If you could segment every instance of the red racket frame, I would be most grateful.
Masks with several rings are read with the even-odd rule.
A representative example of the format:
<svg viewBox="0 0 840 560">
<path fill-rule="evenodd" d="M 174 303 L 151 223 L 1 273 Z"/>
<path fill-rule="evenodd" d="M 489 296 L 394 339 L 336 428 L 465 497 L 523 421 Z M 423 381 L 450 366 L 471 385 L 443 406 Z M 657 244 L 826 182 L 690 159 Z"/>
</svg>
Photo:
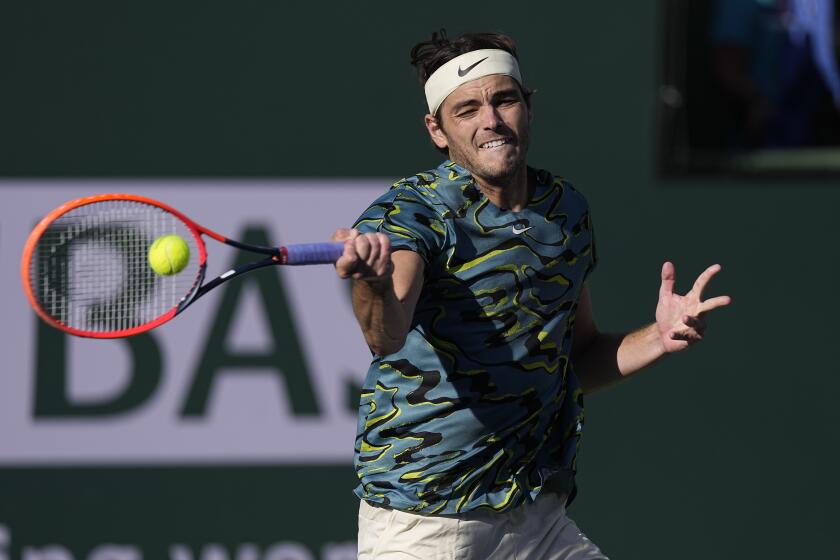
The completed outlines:
<svg viewBox="0 0 840 560">
<path fill-rule="evenodd" d="M 194 300 L 197 289 L 203 280 L 206 267 L 207 256 L 206 247 L 201 236 L 206 235 L 220 242 L 257 252 L 273 254 L 271 260 L 281 265 L 285 252 L 283 247 L 274 249 L 249 246 L 234 242 L 219 234 L 196 223 L 174 208 L 158 201 L 146 197 L 130 194 L 110 193 L 84 197 L 70 201 L 53 210 L 42 219 L 31 233 L 24 247 L 21 264 L 21 274 L 25 295 L 40 318 L 52 326 L 73 335 L 94 338 L 119 338 L 135 335 L 152 329 L 170 320 Z M 193 286 L 181 303 L 152 321 L 134 328 L 103 332 L 89 331 L 73 328 L 58 321 L 44 310 L 35 296 L 30 277 L 30 263 L 38 241 L 46 229 L 59 218 L 70 211 L 89 204 L 118 200 L 127 200 L 158 207 L 174 215 L 185 225 L 195 239 L 199 252 L 199 273 Z"/>
</svg>

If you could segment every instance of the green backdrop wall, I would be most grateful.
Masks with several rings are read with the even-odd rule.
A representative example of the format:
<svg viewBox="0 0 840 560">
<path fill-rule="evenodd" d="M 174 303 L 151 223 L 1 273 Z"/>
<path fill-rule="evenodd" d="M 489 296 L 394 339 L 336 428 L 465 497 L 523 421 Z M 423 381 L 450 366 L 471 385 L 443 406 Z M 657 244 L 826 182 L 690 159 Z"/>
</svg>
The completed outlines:
<svg viewBox="0 0 840 560">
<path fill-rule="evenodd" d="M 474 3 L 278 2 L 133 3 L 33 1 L 0 6 L 0 175 L 9 179 L 103 177 L 401 177 L 437 163 L 422 127 L 422 98 L 408 61 L 408 49 L 435 29 L 504 31 L 517 38 L 526 79 L 537 89 L 531 162 L 565 176 L 587 195 L 594 210 L 601 262 L 591 282 L 597 319 L 602 330 L 622 331 L 652 320 L 662 260 L 674 259 L 682 289 L 710 262 L 725 266 L 712 291 L 733 295 L 734 305 L 712 317 L 708 340 L 685 354 L 669 358 L 641 376 L 588 399 L 579 496 L 571 515 L 613 558 L 798 558 L 840 555 L 836 529 L 840 377 L 836 357 L 837 298 L 834 241 L 840 232 L 835 210 L 840 202 L 838 178 L 660 178 L 655 171 L 655 129 L 659 20 L 656 1 L 633 2 Z M 245 541 L 265 547 L 294 533 L 318 557 L 327 557 L 319 542 L 353 540 L 355 518 L 351 466 L 178 467 L 0 469 L 0 520 L 10 532 L 0 542 L 17 559 L 23 545 L 62 542 L 83 559 L 94 542 L 143 542 L 149 558 L 166 558 L 164 543 L 223 543 L 232 553 Z M 15 204 L 0 191 L 1 204 Z"/>
</svg>

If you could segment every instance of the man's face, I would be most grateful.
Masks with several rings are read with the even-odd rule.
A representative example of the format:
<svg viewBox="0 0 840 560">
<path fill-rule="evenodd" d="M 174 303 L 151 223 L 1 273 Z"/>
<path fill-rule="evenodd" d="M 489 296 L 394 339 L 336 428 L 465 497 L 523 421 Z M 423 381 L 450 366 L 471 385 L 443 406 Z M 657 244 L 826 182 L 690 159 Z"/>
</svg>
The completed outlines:
<svg viewBox="0 0 840 560">
<path fill-rule="evenodd" d="M 524 165 L 529 143 L 531 113 L 520 87 L 511 77 L 504 75 L 490 75 L 463 84 L 447 97 L 440 109 L 438 120 L 430 115 L 426 115 L 426 125 L 434 143 L 440 148 L 448 150 L 450 159 L 461 165 L 478 178 L 494 182 L 503 182 L 513 177 Z"/>
</svg>

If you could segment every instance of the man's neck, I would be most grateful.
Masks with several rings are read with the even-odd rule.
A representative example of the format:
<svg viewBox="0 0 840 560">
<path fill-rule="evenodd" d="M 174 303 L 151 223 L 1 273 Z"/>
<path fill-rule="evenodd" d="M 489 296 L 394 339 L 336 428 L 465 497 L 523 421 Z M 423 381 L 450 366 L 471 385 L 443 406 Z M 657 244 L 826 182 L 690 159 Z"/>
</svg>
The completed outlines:
<svg viewBox="0 0 840 560">
<path fill-rule="evenodd" d="M 528 204 L 531 198 L 532 190 L 527 171 L 527 166 L 523 165 L 515 175 L 503 181 L 492 181 L 473 175 L 478 187 L 492 203 L 500 209 L 518 212 L 523 210 Z"/>
</svg>

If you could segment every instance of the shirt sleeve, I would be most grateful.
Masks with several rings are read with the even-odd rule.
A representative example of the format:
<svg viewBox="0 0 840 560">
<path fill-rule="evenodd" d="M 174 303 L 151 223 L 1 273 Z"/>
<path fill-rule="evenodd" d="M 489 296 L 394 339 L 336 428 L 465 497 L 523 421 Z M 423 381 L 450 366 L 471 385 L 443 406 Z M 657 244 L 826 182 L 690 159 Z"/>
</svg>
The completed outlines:
<svg viewBox="0 0 840 560">
<path fill-rule="evenodd" d="M 420 195 L 409 189 L 397 185 L 371 204 L 356 221 L 353 227 L 363 233 L 382 232 L 390 238 L 393 250 L 407 249 L 418 253 L 427 265 L 442 251 L 446 235 L 446 229 L 442 219 L 435 209 L 422 199 Z"/>
</svg>

